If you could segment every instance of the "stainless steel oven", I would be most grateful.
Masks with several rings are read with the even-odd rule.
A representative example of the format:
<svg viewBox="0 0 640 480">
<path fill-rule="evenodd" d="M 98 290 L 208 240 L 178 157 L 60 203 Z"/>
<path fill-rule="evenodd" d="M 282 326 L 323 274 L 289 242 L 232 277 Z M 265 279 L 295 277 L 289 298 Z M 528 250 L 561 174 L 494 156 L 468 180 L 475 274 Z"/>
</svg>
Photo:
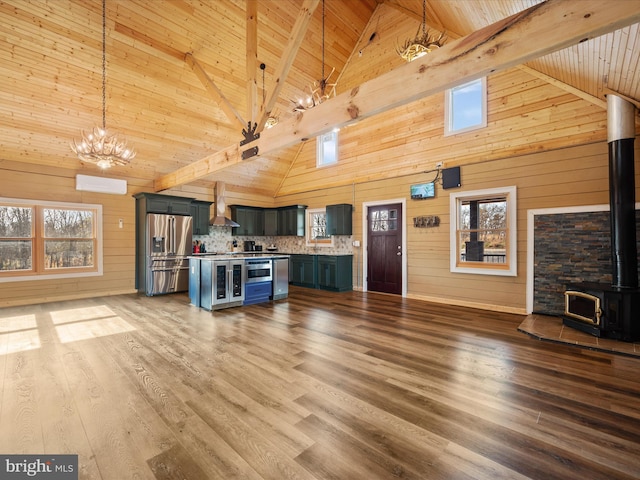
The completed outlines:
<svg viewBox="0 0 640 480">
<path fill-rule="evenodd" d="M 267 259 L 253 258 L 251 259 L 245 259 L 245 269 L 246 273 L 245 278 L 247 284 L 251 283 L 268 282 L 272 280 L 272 259 Z"/>
</svg>

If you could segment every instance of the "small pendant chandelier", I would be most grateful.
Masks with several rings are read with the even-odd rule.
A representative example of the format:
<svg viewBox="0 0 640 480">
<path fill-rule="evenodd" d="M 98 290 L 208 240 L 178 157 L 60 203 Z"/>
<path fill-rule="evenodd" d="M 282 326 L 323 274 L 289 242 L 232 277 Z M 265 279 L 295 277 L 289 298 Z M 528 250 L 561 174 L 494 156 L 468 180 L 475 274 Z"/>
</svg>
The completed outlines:
<svg viewBox="0 0 640 480">
<path fill-rule="evenodd" d="M 336 91 L 337 81 L 334 83 L 329 83 L 329 80 L 335 70 L 335 66 L 325 78 L 325 1 L 323 0 L 322 5 L 322 64 L 321 79 L 313 82 L 313 84 L 309 87 L 310 95 L 304 100 L 300 100 L 295 104 L 294 109 L 295 112 L 303 112 L 320 104 L 332 97 L 336 97 Z"/>
<path fill-rule="evenodd" d="M 397 49 L 397 52 L 405 61 L 410 62 L 430 52 L 434 49 L 442 47 L 446 38 L 443 31 L 439 36 L 431 35 L 429 30 L 426 27 L 426 0 L 423 0 L 423 8 L 422 23 L 421 28 L 422 32 L 420 35 L 420 26 L 414 39 L 407 40 L 403 46 Z"/>
<path fill-rule="evenodd" d="M 102 127 L 96 126 L 87 135 L 83 130 L 81 142 L 73 140 L 71 144 L 71 148 L 81 161 L 97 164 L 100 168 L 105 169 L 115 165 L 126 165 L 136 156 L 136 152 L 132 148 L 128 148 L 126 142 L 118 138 L 116 134 L 109 135 L 106 129 L 106 0 L 102 1 L 102 27 L 103 27 L 102 38 Z"/>
</svg>

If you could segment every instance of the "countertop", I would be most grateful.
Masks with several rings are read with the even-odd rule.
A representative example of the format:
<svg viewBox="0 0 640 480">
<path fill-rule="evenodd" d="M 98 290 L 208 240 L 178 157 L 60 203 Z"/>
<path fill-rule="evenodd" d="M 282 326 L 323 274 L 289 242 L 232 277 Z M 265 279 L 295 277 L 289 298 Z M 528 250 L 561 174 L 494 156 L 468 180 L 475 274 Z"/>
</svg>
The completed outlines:
<svg viewBox="0 0 640 480">
<path fill-rule="evenodd" d="M 198 253 L 190 255 L 186 258 L 221 260 L 243 258 L 289 258 L 290 254 L 284 254 L 277 252 L 216 252 L 212 253 Z"/>
</svg>

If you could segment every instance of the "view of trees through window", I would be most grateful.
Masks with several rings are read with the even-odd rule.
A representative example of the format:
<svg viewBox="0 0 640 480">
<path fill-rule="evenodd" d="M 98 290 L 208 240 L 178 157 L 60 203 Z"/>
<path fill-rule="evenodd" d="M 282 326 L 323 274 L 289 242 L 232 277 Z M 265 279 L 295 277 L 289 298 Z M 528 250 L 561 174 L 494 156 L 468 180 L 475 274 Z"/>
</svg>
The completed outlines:
<svg viewBox="0 0 640 480">
<path fill-rule="evenodd" d="M 33 209 L 31 208 L 4 206 L 0 206 L 0 271 L 25 270 L 31 270 L 32 266 L 33 237 Z"/>
<path fill-rule="evenodd" d="M 93 251 L 94 247 L 93 236 L 93 213 L 90 211 L 76 210 L 44 209 L 45 268 L 49 269 L 54 268 L 85 267 L 93 265 Z"/>
<path fill-rule="evenodd" d="M 460 237 L 461 261 L 481 261 L 493 263 L 504 263 L 506 258 L 507 226 L 507 198 L 497 198 L 496 199 L 470 200 L 463 201 L 460 206 Z"/>
<path fill-rule="evenodd" d="M 95 221 L 96 212 L 94 210 L 55 208 L 36 205 L 28 206 L 0 205 L 0 272 L 28 272 L 41 273 L 46 270 L 51 272 L 58 269 L 94 267 L 96 246 Z"/>
<path fill-rule="evenodd" d="M 329 247 L 333 245 L 333 240 L 331 236 L 327 234 L 327 222 L 326 209 L 322 208 L 318 209 L 306 209 L 306 241 L 307 246 L 320 247 Z"/>
<path fill-rule="evenodd" d="M 311 238 L 314 240 L 327 238 L 326 229 L 326 213 L 322 212 L 318 212 L 311 215 Z"/>
</svg>

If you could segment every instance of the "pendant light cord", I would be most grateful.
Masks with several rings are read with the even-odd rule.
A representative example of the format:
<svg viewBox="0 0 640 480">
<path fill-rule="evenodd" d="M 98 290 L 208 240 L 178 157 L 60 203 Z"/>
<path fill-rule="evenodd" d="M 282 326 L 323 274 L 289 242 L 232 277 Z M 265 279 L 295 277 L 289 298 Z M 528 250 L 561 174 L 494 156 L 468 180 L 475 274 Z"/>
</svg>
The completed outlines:
<svg viewBox="0 0 640 480">
<path fill-rule="evenodd" d="M 106 0 L 103 0 L 102 5 L 102 111 L 102 122 L 103 130 L 106 130 Z"/>
<path fill-rule="evenodd" d="M 322 5 L 322 73 L 321 80 L 324 81 L 325 79 L 325 24 L 325 0 L 323 0 Z"/>
<path fill-rule="evenodd" d="M 423 7 L 422 26 L 422 31 L 423 35 L 426 34 L 426 0 L 423 0 Z"/>
</svg>

